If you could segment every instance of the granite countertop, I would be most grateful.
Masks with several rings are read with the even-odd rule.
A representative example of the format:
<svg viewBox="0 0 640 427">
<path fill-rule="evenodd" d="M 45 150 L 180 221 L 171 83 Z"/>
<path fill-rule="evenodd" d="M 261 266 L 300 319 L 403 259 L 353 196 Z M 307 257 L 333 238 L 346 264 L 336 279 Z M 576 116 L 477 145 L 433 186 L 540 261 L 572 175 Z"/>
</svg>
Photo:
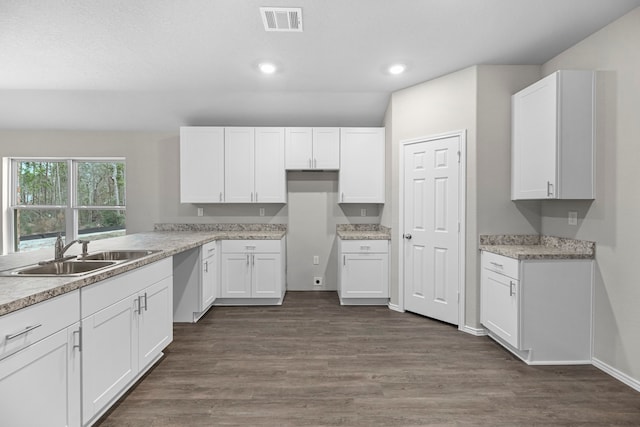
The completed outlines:
<svg viewBox="0 0 640 427">
<path fill-rule="evenodd" d="M 186 231 L 164 231 L 162 227 L 156 226 L 157 231 L 133 234 L 119 237 L 93 241 L 89 246 L 90 253 L 108 250 L 132 250 L 141 249 L 159 251 L 148 256 L 82 276 L 68 277 L 48 277 L 0 276 L 0 316 L 114 276 L 160 260 L 216 240 L 236 240 L 240 239 L 257 240 L 279 240 L 286 235 L 286 226 L 262 229 L 258 227 L 246 227 L 208 230 L 204 227 L 198 227 L 198 231 L 191 231 L 186 227 L 176 227 L 176 229 Z M 52 258 L 53 248 L 29 252 L 0 256 L 0 272 L 11 270 Z M 80 245 L 74 245 L 67 251 L 67 255 L 79 255 L 81 249 Z"/>
<path fill-rule="evenodd" d="M 480 250 L 481 250 L 521 260 L 550 259 L 595 259 L 595 242 L 556 237 L 552 236 L 526 235 L 480 235 Z"/>
<path fill-rule="evenodd" d="M 336 227 L 336 232 L 339 238 L 345 240 L 391 240 L 390 228 L 376 224 L 338 224 Z"/>
</svg>

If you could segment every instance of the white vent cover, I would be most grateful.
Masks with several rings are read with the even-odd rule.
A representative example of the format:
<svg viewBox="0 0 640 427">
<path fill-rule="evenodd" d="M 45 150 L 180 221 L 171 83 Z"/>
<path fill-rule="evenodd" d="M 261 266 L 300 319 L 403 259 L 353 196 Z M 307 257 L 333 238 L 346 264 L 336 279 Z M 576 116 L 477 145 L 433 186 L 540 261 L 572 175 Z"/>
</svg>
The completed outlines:
<svg viewBox="0 0 640 427">
<path fill-rule="evenodd" d="M 265 29 L 267 31 L 294 32 L 302 32 L 302 8 L 290 8 L 268 7 L 260 7 L 260 11 Z"/>
</svg>

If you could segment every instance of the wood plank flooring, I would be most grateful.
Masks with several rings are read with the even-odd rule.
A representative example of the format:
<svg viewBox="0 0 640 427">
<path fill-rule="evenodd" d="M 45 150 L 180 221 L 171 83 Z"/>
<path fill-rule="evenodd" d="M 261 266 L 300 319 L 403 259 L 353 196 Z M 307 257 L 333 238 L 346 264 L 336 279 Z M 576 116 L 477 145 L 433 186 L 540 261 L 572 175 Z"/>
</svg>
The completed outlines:
<svg viewBox="0 0 640 427">
<path fill-rule="evenodd" d="M 522 363 L 487 337 L 475 337 L 458 331 L 455 327 L 412 314 L 394 312 L 385 307 L 340 307 L 335 292 L 289 292 L 282 307 L 215 307 L 197 324 L 176 324 L 174 330 L 174 341 L 166 351 L 166 357 L 96 425 L 103 427 L 150 426 L 422 426 L 426 425 L 501 426 L 569 426 L 640 425 L 640 394 L 591 366 L 532 367 Z"/>
</svg>

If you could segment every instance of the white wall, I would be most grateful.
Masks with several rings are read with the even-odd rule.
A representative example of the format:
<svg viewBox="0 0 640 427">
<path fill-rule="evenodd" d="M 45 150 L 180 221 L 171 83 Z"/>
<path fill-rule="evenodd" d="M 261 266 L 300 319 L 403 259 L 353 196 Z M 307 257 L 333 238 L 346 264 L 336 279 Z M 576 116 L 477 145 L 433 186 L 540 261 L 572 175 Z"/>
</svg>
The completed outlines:
<svg viewBox="0 0 640 427">
<path fill-rule="evenodd" d="M 0 131 L 0 157 L 115 157 L 126 157 L 127 201 L 127 229 L 129 233 L 152 230 L 159 217 L 159 201 L 163 170 L 160 166 L 159 160 L 165 147 L 177 138 L 177 133 L 149 132 L 111 132 L 67 131 Z"/>
<path fill-rule="evenodd" d="M 392 246 L 392 289 L 392 303 L 397 303 L 399 288 L 398 277 L 402 262 L 398 257 L 401 234 L 399 212 L 401 197 L 399 190 L 399 159 L 402 140 L 460 130 L 467 130 L 466 199 L 466 294 L 465 315 L 467 327 L 479 328 L 479 270 L 478 235 L 511 233 L 524 234 L 538 233 L 540 229 L 540 202 L 515 204 L 510 199 L 510 151 L 511 95 L 540 78 L 540 66 L 478 66 L 465 69 L 398 92 L 394 93 L 386 117 L 387 134 L 392 136 L 386 141 L 391 152 L 391 170 L 386 178 L 392 189 L 382 216 L 382 223 L 391 227 L 393 231 Z"/>
<path fill-rule="evenodd" d="M 392 94 L 391 105 L 387 113 L 386 126 L 391 125 L 391 133 L 387 128 L 387 133 L 391 135 L 391 175 L 387 177 L 391 182 L 391 194 L 386 198 L 392 208 L 390 226 L 392 230 L 391 250 L 392 255 L 391 268 L 391 304 L 397 304 L 399 288 L 398 277 L 402 262 L 398 257 L 401 232 L 400 228 L 399 207 L 402 199 L 399 190 L 401 143 L 404 140 L 459 130 L 467 130 L 467 146 L 469 161 L 467 167 L 467 185 L 468 197 L 467 204 L 468 256 L 472 263 L 475 256 L 473 243 L 476 239 L 475 210 L 475 160 L 476 128 L 476 67 L 472 67 L 396 92 Z M 471 292 L 472 301 L 475 293 L 476 281 L 474 276 L 467 276 L 467 296 Z M 476 319 L 475 303 L 467 304 L 466 315 L 468 319 Z M 468 269 L 475 270 L 475 264 L 466 263 Z M 389 221 L 385 215 L 385 225 Z"/>
<path fill-rule="evenodd" d="M 593 69 L 598 71 L 597 97 L 596 198 L 593 202 L 548 201 L 542 203 L 542 233 L 595 241 L 597 262 L 594 309 L 594 358 L 640 382 L 640 290 L 637 265 L 640 258 L 640 225 L 637 220 L 640 209 L 640 76 L 640 8 L 633 11 L 543 65 L 544 76 L 559 69 Z M 567 226 L 567 213 L 571 209 L 579 212 L 578 226 Z"/>
</svg>

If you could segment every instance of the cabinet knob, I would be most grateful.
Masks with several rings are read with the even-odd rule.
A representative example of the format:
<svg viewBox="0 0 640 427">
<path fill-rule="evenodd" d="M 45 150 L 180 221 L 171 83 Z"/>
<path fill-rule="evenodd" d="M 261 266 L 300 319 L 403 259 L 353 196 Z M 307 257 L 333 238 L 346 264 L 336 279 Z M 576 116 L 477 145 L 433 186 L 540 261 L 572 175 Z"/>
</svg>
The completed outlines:
<svg viewBox="0 0 640 427">
<path fill-rule="evenodd" d="M 408 240 L 411 240 L 412 239 L 412 235 L 408 233 L 404 234 L 403 233 L 403 237 Z"/>
</svg>

